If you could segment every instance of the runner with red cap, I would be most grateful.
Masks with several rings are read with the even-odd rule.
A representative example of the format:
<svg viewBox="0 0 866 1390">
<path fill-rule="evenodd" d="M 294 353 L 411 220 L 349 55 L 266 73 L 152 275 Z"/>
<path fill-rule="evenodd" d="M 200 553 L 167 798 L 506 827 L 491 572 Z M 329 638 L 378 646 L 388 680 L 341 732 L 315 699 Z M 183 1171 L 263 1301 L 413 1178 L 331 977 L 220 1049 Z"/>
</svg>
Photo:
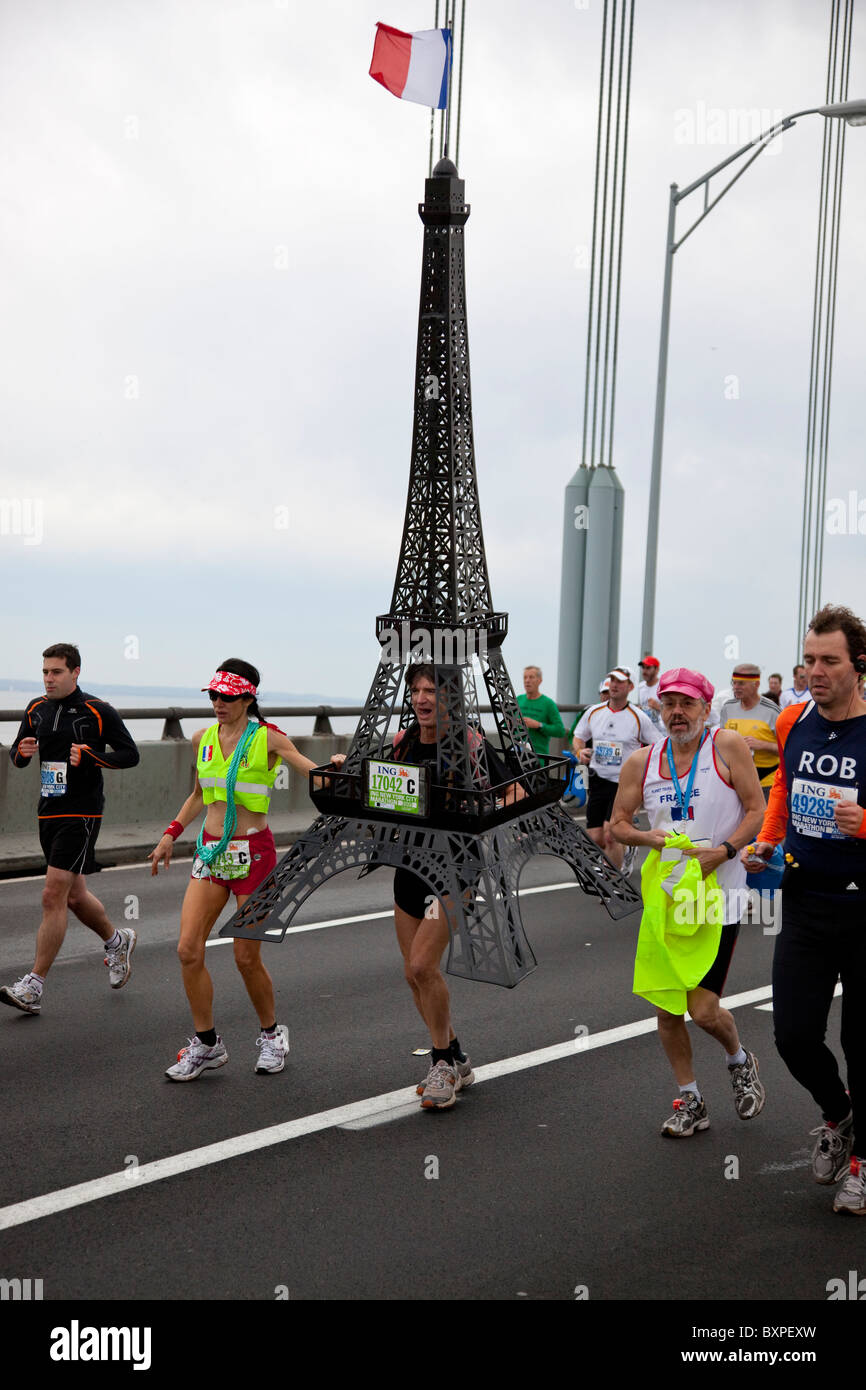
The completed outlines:
<svg viewBox="0 0 866 1390">
<path fill-rule="evenodd" d="M 276 865 L 276 848 L 267 821 L 268 803 L 282 760 L 305 776 L 316 764 L 304 756 L 281 730 L 263 719 L 256 700 L 260 676 L 255 667 L 235 658 L 224 662 L 205 688 L 213 704 L 216 723 L 193 734 L 197 776 L 195 787 L 150 856 L 154 876 L 162 863 L 168 869 L 175 840 L 205 809 L 206 813 L 183 905 L 178 953 L 196 1032 L 165 1075 L 174 1082 L 196 1079 L 204 1070 L 221 1067 L 229 1060 L 227 1050 L 214 1025 L 212 980 L 205 966 L 205 943 L 232 892 L 240 908 Z M 261 941 L 234 939 L 234 958 L 261 1024 L 256 1073 L 282 1072 L 289 1049 L 288 1027 L 276 1022 L 273 982 L 261 959 Z"/>
<path fill-rule="evenodd" d="M 639 662 L 642 678 L 638 685 L 637 703 L 658 729 L 662 728 L 658 687 L 660 668 L 659 660 L 651 655 L 647 655 Z"/>
<path fill-rule="evenodd" d="M 709 896 L 699 891 L 686 904 L 695 915 L 683 919 L 697 924 L 688 936 L 689 952 L 682 951 L 683 932 L 647 939 L 650 924 L 646 913 L 638 945 L 635 991 L 655 1001 L 660 1039 L 680 1089 L 672 1114 L 660 1130 L 664 1136 L 687 1137 L 709 1126 L 706 1105 L 696 1079 L 684 1013 L 725 1048 L 737 1114 L 744 1120 L 756 1116 L 764 1106 L 765 1094 L 754 1055 L 742 1047 L 732 1015 L 719 1003 L 739 929 L 739 919 L 746 899 L 745 870 L 737 855 L 760 826 L 764 804 L 756 770 L 744 740 L 737 733 L 705 729 L 713 693 L 712 684 L 699 672 L 684 667 L 665 671 L 658 683 L 662 722 L 669 737 L 635 753 L 625 762 L 610 825 L 620 843 L 660 851 L 659 878 L 664 864 L 674 860 L 665 891 L 677 903 L 676 884 L 689 859 L 698 859 L 702 881 L 714 872 L 723 895 L 724 911 L 715 922 L 706 907 Z M 632 819 L 643 805 L 651 822 L 648 832 L 635 828 Z M 668 836 L 687 834 L 692 848 L 665 848 Z M 650 887 L 652 865 L 645 865 L 641 883 L 646 903 Z M 654 996 L 666 993 L 666 1008 Z M 669 987 L 672 978 L 681 984 L 679 991 Z"/>
</svg>

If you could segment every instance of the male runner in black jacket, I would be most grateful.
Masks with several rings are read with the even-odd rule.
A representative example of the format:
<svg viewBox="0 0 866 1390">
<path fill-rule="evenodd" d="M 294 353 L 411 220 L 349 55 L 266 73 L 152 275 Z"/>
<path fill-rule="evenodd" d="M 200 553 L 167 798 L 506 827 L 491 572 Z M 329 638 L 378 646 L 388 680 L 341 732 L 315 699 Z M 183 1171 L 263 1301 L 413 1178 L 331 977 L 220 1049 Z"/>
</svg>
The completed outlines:
<svg viewBox="0 0 866 1390">
<path fill-rule="evenodd" d="M 44 979 L 64 941 L 69 909 L 104 942 L 111 987 L 118 990 L 128 981 L 136 934 L 131 928 L 114 929 L 101 902 L 87 889 L 86 875 L 94 871 L 93 852 L 102 817 L 104 802 L 102 768 L 131 768 L 139 762 L 138 749 L 113 707 L 77 688 L 81 661 L 77 647 L 63 643 L 50 646 L 43 654 L 43 676 L 46 694 L 29 702 L 10 754 L 14 767 L 26 766 L 35 754 L 41 759 L 41 794 L 38 811 L 40 841 L 48 865 L 42 900 L 43 914 L 37 937 L 36 956 L 32 970 L 13 985 L 0 987 L 0 1002 L 32 1014 L 40 1013 Z"/>
</svg>

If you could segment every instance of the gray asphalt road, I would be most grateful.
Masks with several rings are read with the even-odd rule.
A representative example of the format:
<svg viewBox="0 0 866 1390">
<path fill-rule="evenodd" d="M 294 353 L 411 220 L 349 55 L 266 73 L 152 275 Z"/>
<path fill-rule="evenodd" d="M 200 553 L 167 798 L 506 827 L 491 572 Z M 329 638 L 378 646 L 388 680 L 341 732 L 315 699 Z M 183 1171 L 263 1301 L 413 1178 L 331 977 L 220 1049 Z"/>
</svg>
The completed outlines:
<svg viewBox="0 0 866 1390">
<path fill-rule="evenodd" d="M 388 1112 L 368 1128 L 329 1127 L 145 1185 L 131 1177 L 119 1193 L 9 1228 L 0 1236 L 0 1277 L 42 1278 L 45 1300 L 428 1299 L 439 1289 L 466 1300 L 702 1301 L 827 1300 L 827 1284 L 864 1264 L 859 1222 L 831 1213 L 832 1191 L 815 1186 L 808 1172 L 809 1130 L 819 1119 L 809 1098 L 788 1076 L 774 1050 L 770 1012 L 747 1002 L 734 1010 L 744 1042 L 757 1053 L 770 1098 L 762 1117 L 744 1125 L 734 1112 L 721 1052 L 704 1034 L 695 1038 L 696 1070 L 710 1110 L 711 1129 L 687 1141 L 662 1140 L 657 1127 L 670 1111 L 672 1080 L 652 1031 L 478 1082 L 449 1113 Z M 256 1023 L 226 943 L 208 949 L 217 996 L 217 1025 L 229 1048 L 230 1064 L 188 1085 L 171 1085 L 162 1075 L 190 1031 L 174 948 L 186 869 L 153 882 L 145 869 L 102 873 L 92 883 L 117 922 L 134 909 L 139 939 L 130 986 L 112 993 L 93 936 L 75 924 L 46 987 L 44 1011 L 37 1019 L 2 1009 L 2 1207 L 406 1087 L 406 1100 L 427 1063 L 411 1051 L 427 1042 L 403 978 L 388 917 L 295 934 L 265 949 L 293 1044 L 289 1064 L 280 1076 L 254 1076 Z M 649 1007 L 629 992 L 638 916 L 616 924 L 572 886 L 523 896 L 524 921 L 540 963 L 536 972 L 513 992 L 452 980 L 455 1021 L 476 1067 L 604 1032 L 650 1017 Z M 5 983 L 28 968 L 38 910 L 39 881 L 0 883 L 0 975 Z M 318 891 L 297 924 L 388 909 L 390 873 L 382 870 L 360 882 L 346 875 Z M 769 985 L 773 938 L 756 926 L 744 928 L 725 991 L 733 997 Z M 537 860 L 521 888 L 570 884 L 570 872 L 556 861 Z M 831 1042 L 838 1047 L 838 1000 L 832 1015 Z M 802 1308 L 788 1321 L 809 1322 Z"/>
</svg>

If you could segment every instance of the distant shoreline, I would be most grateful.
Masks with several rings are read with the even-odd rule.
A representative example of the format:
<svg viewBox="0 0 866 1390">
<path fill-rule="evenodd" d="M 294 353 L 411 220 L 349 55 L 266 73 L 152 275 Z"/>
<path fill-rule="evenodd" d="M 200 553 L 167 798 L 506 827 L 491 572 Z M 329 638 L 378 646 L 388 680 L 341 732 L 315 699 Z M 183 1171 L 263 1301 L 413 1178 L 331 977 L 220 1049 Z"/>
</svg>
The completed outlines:
<svg viewBox="0 0 866 1390">
<path fill-rule="evenodd" d="M 181 699 L 186 703 L 203 703 L 201 689 L 181 687 L 141 686 L 96 682 L 85 680 L 82 687 L 95 695 L 153 697 L 155 701 L 170 699 Z M 316 693 L 301 693 L 272 692 L 265 689 L 259 697 L 262 703 L 298 705 L 324 704 L 333 706 L 346 705 L 363 705 L 364 697 L 338 697 Z M 0 678 L 0 705 L 3 705 L 3 693 L 43 693 L 44 687 L 41 681 L 29 681 L 10 678 Z"/>
</svg>

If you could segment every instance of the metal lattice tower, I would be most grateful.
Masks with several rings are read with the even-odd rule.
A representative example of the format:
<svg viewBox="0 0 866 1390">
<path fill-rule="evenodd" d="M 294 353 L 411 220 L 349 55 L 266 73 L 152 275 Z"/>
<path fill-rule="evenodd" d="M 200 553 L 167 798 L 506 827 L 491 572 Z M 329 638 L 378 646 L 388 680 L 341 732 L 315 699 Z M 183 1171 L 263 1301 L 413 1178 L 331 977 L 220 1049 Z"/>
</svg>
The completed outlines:
<svg viewBox="0 0 866 1390">
<path fill-rule="evenodd" d="M 424 236 L 415 381 L 412 456 L 403 535 L 390 611 L 375 622 L 382 654 L 343 768 L 324 768 L 311 775 L 311 797 L 322 814 L 279 862 L 271 875 L 220 935 L 281 940 L 295 912 L 321 882 L 346 868 L 405 867 L 427 882 L 433 895 L 449 900 L 453 928 L 447 970 L 469 978 L 513 986 L 536 965 L 520 920 L 516 887 L 522 867 L 534 854 L 551 853 L 568 861 L 584 891 L 600 899 L 612 917 L 625 916 L 640 904 L 639 896 L 559 804 L 565 780 L 562 762 L 540 762 L 532 750 L 501 651 L 508 615 L 493 610 L 483 539 L 474 457 L 465 285 L 464 228 L 470 211 L 454 163 L 443 157 L 425 183 L 425 201 L 419 207 Z M 420 659 L 433 664 L 439 704 L 437 760 L 427 817 L 368 810 L 362 800 L 365 759 L 386 757 L 393 721 L 406 728 L 412 719 L 408 691 L 401 692 L 405 667 Z M 476 665 L 482 675 L 511 781 L 492 787 L 482 739 L 476 684 Z M 516 786 L 524 793 L 520 801 L 509 800 Z"/>
</svg>

